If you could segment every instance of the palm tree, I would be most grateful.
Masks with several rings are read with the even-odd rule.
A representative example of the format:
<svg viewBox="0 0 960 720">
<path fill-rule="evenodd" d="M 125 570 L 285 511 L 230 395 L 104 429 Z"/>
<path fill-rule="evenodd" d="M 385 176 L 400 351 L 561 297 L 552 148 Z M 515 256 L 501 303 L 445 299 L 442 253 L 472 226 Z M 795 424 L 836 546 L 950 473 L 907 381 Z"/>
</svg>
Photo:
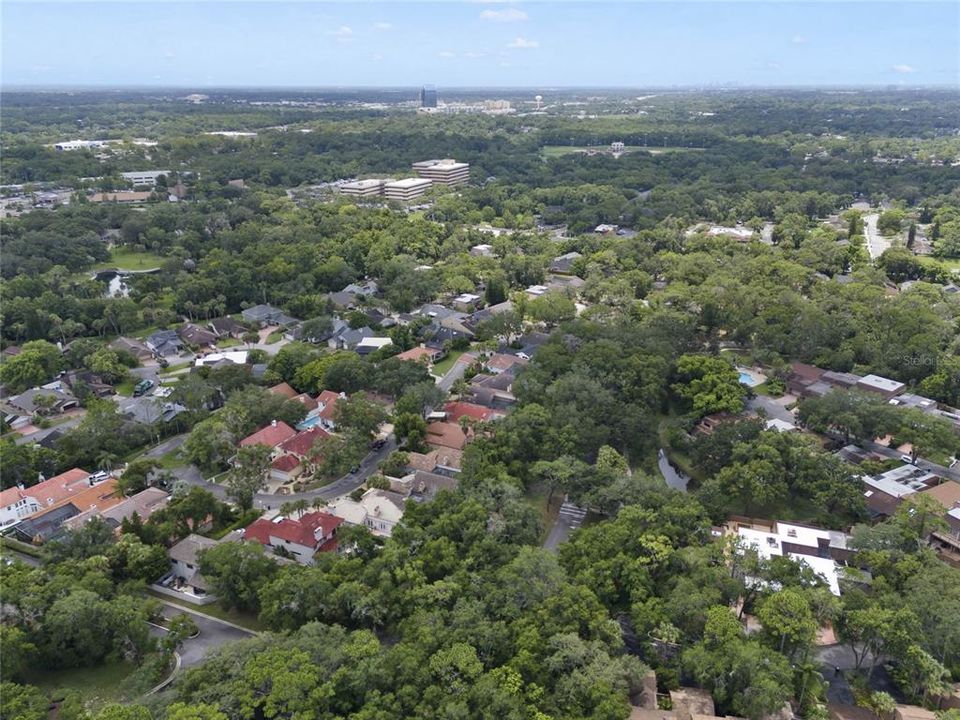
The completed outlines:
<svg viewBox="0 0 960 720">
<path fill-rule="evenodd" d="M 327 506 L 327 501 L 322 497 L 318 496 L 313 498 L 310 505 L 316 512 Z"/>
<path fill-rule="evenodd" d="M 100 470 L 108 471 L 114 467 L 118 459 L 117 455 L 108 451 L 103 451 L 97 455 L 97 465 Z"/>
<path fill-rule="evenodd" d="M 293 510 L 297 513 L 298 519 L 301 519 L 303 515 L 309 508 L 309 502 L 305 499 L 300 499 L 292 503 Z"/>
</svg>

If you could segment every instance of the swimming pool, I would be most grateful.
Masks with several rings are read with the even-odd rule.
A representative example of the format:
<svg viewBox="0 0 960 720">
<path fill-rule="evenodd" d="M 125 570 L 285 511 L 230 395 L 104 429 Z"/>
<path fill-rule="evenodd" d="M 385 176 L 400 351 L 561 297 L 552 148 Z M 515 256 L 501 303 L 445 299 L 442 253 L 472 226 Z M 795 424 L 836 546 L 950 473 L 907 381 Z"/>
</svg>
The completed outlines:
<svg viewBox="0 0 960 720">
<path fill-rule="evenodd" d="M 757 386 L 766 381 L 766 376 L 749 368 L 737 366 L 737 369 L 739 373 L 739 382 L 744 385 L 752 388 Z"/>
<path fill-rule="evenodd" d="M 300 423 L 296 425 L 296 430 L 301 431 L 308 430 L 316 426 L 320 423 L 320 416 L 315 416 L 313 417 L 307 418 Z"/>
<path fill-rule="evenodd" d="M 748 386 L 753 385 L 755 381 L 753 377 L 748 373 L 740 370 L 739 377 L 739 382 Z"/>
</svg>

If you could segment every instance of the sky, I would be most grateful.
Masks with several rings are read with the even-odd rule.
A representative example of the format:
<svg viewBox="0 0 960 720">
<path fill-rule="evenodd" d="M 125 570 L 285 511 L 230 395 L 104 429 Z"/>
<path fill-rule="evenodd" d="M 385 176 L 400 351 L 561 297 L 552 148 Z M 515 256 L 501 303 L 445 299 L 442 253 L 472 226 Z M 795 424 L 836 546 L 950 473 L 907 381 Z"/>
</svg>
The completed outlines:
<svg viewBox="0 0 960 720">
<path fill-rule="evenodd" d="M 279 87 L 418 86 L 429 82 L 442 87 L 634 87 L 730 85 L 758 86 L 893 85 L 960 85 L 960 1 L 937 2 L 787 2 L 777 1 L 709 2 L 403 2 L 247 2 L 119 0 L 113 2 L 1 0 L 2 85 L 57 86 Z"/>
</svg>

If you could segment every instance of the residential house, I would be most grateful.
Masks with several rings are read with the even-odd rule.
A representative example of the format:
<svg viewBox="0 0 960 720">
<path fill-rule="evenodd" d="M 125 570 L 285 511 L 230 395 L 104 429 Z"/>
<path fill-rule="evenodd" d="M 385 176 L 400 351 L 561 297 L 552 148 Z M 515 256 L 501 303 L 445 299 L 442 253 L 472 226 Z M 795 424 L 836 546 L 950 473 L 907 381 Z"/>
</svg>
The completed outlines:
<svg viewBox="0 0 960 720">
<path fill-rule="evenodd" d="M 298 394 L 296 390 L 286 382 L 282 382 L 269 388 L 268 391 L 272 394 L 281 396 L 287 399 L 294 399 Z"/>
<path fill-rule="evenodd" d="M 423 470 L 417 470 L 399 478 L 387 478 L 390 482 L 390 489 L 408 499 L 417 502 L 423 502 L 433 500 L 440 491 L 454 491 L 458 486 L 458 479 L 454 476 L 441 474 Z"/>
<path fill-rule="evenodd" d="M 335 337 L 334 342 L 334 348 L 342 350 L 356 350 L 358 345 L 365 339 L 375 337 L 376 333 L 370 328 L 365 326 L 357 329 L 346 328 Z"/>
<path fill-rule="evenodd" d="M 573 265 L 582 255 L 577 252 L 570 252 L 554 258 L 547 269 L 552 273 L 567 275 L 572 274 Z"/>
<path fill-rule="evenodd" d="M 38 414 L 50 417 L 62 414 L 68 410 L 79 407 L 79 400 L 70 392 L 65 383 L 58 380 L 42 386 L 29 389 L 17 395 L 7 398 L 2 404 L 4 418 L 8 425 L 15 428 L 28 424 L 32 421 L 33 416 Z"/>
<path fill-rule="evenodd" d="M 498 374 L 509 371 L 514 373 L 521 367 L 527 363 L 527 360 L 516 355 L 500 353 L 495 353 L 484 361 L 484 368 L 491 374 Z"/>
<path fill-rule="evenodd" d="M 393 491 L 371 488 L 366 491 L 358 502 L 346 497 L 337 499 L 327 507 L 328 511 L 342 519 L 348 524 L 366 526 L 375 536 L 390 537 L 393 530 L 402 518 L 405 501 L 403 496 Z"/>
<path fill-rule="evenodd" d="M 412 452 L 408 453 L 407 469 L 412 472 L 421 471 L 452 477 L 461 471 L 463 451 L 444 447 L 435 448 L 424 454 Z"/>
<path fill-rule="evenodd" d="M 443 349 L 433 348 L 429 348 L 422 344 L 409 350 L 402 352 L 395 356 L 398 360 L 406 361 L 421 362 L 429 367 L 443 357 L 444 353 Z"/>
<path fill-rule="evenodd" d="M 458 311 L 467 313 L 474 312 L 481 302 L 481 296 L 473 293 L 463 293 L 453 299 L 452 304 L 454 309 Z"/>
<path fill-rule="evenodd" d="M 880 395 L 888 399 L 892 398 L 901 393 L 906 389 L 906 384 L 877 375 L 869 374 L 860 378 L 856 384 L 856 388 L 868 392 Z"/>
<path fill-rule="evenodd" d="M 178 355 L 183 349 L 183 343 L 176 330 L 160 330 L 153 333 L 145 339 L 144 343 L 149 350 L 151 350 L 156 357 L 161 358 Z"/>
<path fill-rule="evenodd" d="M 283 421 L 272 420 L 270 424 L 262 428 L 240 441 L 239 447 L 249 447 L 259 445 L 264 446 L 273 450 L 282 443 L 296 435 L 296 431 Z"/>
<path fill-rule="evenodd" d="M 90 511 L 104 510 L 113 507 L 123 499 L 117 492 L 117 482 L 115 478 L 110 477 L 105 480 L 91 485 L 88 480 L 81 483 L 76 483 L 71 487 L 72 492 L 53 504 L 14 526 L 14 531 L 23 541 L 38 544 L 59 536 L 66 531 L 64 524 L 71 518 Z"/>
<path fill-rule="evenodd" d="M 388 337 L 363 337 L 356 345 L 354 349 L 359 355 L 364 356 L 371 354 L 391 345 L 393 341 Z"/>
<path fill-rule="evenodd" d="M 495 255 L 493 246 L 489 244 L 478 244 L 470 248 L 469 254 L 473 256 L 482 257 L 494 257 Z"/>
<path fill-rule="evenodd" d="M 512 368 L 495 375 L 479 374 L 472 378 L 467 391 L 465 397 L 475 404 L 494 409 L 504 410 L 516 404 L 517 400 L 512 391 L 512 386 L 515 378 Z"/>
<path fill-rule="evenodd" d="M 803 524 L 741 518 L 733 518 L 727 523 L 726 532 L 737 535 L 744 546 L 753 548 L 761 558 L 788 557 L 809 567 L 826 582 L 834 595 L 840 595 L 839 579 L 843 565 L 854 555 L 848 546 L 851 536 L 844 533 Z"/>
<path fill-rule="evenodd" d="M 329 390 L 325 390 L 316 398 L 319 408 L 319 423 L 322 428 L 330 432 L 334 431 L 336 427 L 335 412 L 336 403 L 341 399 L 345 399 L 346 395 L 342 393 L 339 394 Z"/>
<path fill-rule="evenodd" d="M 316 399 L 305 393 L 301 393 L 290 399 L 299 403 L 304 406 L 306 413 L 304 420 L 309 420 L 315 417 L 319 414 L 319 404 Z"/>
<path fill-rule="evenodd" d="M 275 326 L 285 327 L 297 323 L 297 319 L 284 313 L 283 311 L 270 305 L 265 304 L 261 304 L 243 310 L 241 314 L 245 321 L 258 324 L 260 327 Z"/>
<path fill-rule="evenodd" d="M 366 280 L 361 283 L 352 283 L 346 286 L 341 292 L 347 293 L 368 298 L 375 296 L 379 292 L 378 284 L 373 280 Z"/>
<path fill-rule="evenodd" d="M 463 325 L 472 332 L 482 323 L 500 314 L 514 310 L 514 305 L 512 301 L 508 300 L 501 303 L 489 306 L 481 310 L 474 312 L 463 319 Z"/>
<path fill-rule="evenodd" d="M 157 487 L 148 487 L 143 490 L 127 498 L 121 500 L 111 507 L 93 507 L 68 520 L 64 525 L 68 529 L 73 530 L 82 527 L 85 523 L 94 518 L 99 518 L 112 527 L 119 533 L 123 520 L 131 520 L 135 514 L 141 521 L 145 521 L 156 511 L 166 506 L 170 498 L 169 492 Z"/>
<path fill-rule="evenodd" d="M 73 395 L 81 397 L 87 394 L 100 398 L 104 398 L 116 393 L 115 388 L 104 380 L 98 375 L 90 371 L 80 370 L 69 370 L 64 373 L 61 378 Z"/>
<path fill-rule="evenodd" d="M 459 422 L 461 418 L 465 417 L 474 422 L 487 422 L 501 418 L 505 413 L 499 412 L 490 408 L 468 402 L 448 402 L 443 408 L 448 420 L 452 422 Z"/>
<path fill-rule="evenodd" d="M 118 396 L 114 399 L 117 403 L 119 412 L 133 422 L 149 426 L 173 421 L 178 415 L 187 412 L 187 408 L 179 403 L 170 402 L 156 396 L 126 397 Z"/>
<path fill-rule="evenodd" d="M 153 352 L 143 343 L 137 340 L 124 337 L 119 337 L 111 342 L 108 347 L 112 350 L 124 352 L 132 356 L 140 362 L 144 362 L 153 359 Z"/>
<path fill-rule="evenodd" d="M 52 508 L 91 486 L 90 473 L 78 468 L 74 468 L 63 473 L 40 482 L 28 488 L 18 487 L 9 488 L 0 492 L 0 528 L 6 528 L 35 514 L 42 510 Z"/>
<path fill-rule="evenodd" d="M 427 424 L 427 432 L 426 443 L 432 447 L 436 447 L 451 448 L 457 450 L 463 450 L 467 443 L 467 435 L 459 424 L 446 422 L 432 422 Z"/>
<path fill-rule="evenodd" d="M 301 564 L 306 565 L 312 564 L 315 554 L 325 552 L 337 552 L 336 530 L 344 522 L 343 518 L 324 512 L 311 512 L 303 515 L 298 519 L 284 517 L 272 520 L 260 518 L 243 530 L 243 540 L 257 542 L 281 556 L 291 557 Z"/>
<path fill-rule="evenodd" d="M 807 388 L 816 383 L 820 382 L 822 376 L 825 371 L 815 366 L 797 362 L 792 364 L 786 378 L 786 385 L 789 392 L 794 395 L 801 397 L 808 397 Z"/>
<path fill-rule="evenodd" d="M 193 347 L 210 347 L 216 344 L 218 336 L 212 331 L 191 323 L 186 323 L 178 329 L 177 333 L 181 340 L 186 344 Z"/>
<path fill-rule="evenodd" d="M 190 595 L 201 597 L 207 596 L 211 588 L 209 583 L 200 571 L 200 565 L 199 554 L 204 550 L 217 546 L 217 541 L 195 534 L 191 534 L 167 550 L 171 565 L 171 584 L 173 588 Z"/>
<path fill-rule="evenodd" d="M 209 329 L 219 338 L 232 338 L 241 339 L 248 331 L 247 327 L 236 320 L 228 316 L 211 319 L 208 323 Z"/>
<path fill-rule="evenodd" d="M 524 360 L 531 360 L 533 356 L 540 347 L 548 342 L 550 338 L 549 334 L 537 332 L 531 332 L 523 335 L 515 341 L 514 345 L 519 344 L 519 348 L 511 346 L 500 346 L 499 351 L 506 354 L 513 354 Z"/>
<path fill-rule="evenodd" d="M 862 476 L 865 502 L 868 510 L 873 516 L 886 517 L 892 516 L 900 504 L 905 498 L 939 484 L 940 478 L 933 473 L 910 464 L 905 464 L 901 466 L 873 476 Z"/>
<path fill-rule="evenodd" d="M 246 362 L 250 352 L 246 350 L 229 350 L 225 351 L 211 352 L 195 359 L 194 364 L 197 367 L 208 367 L 212 369 L 216 369 L 234 366 L 246 366 Z"/>
<path fill-rule="evenodd" d="M 20 346 L 13 345 L 9 345 L 3 349 L 0 353 L 0 357 L 6 359 L 20 354 L 21 350 Z"/>
<path fill-rule="evenodd" d="M 296 479 L 307 469 L 309 464 L 318 458 L 314 448 L 317 442 L 329 436 L 327 432 L 319 427 L 314 427 L 300 432 L 279 444 L 275 452 L 276 456 L 271 465 L 271 479 L 286 483 Z"/>
</svg>

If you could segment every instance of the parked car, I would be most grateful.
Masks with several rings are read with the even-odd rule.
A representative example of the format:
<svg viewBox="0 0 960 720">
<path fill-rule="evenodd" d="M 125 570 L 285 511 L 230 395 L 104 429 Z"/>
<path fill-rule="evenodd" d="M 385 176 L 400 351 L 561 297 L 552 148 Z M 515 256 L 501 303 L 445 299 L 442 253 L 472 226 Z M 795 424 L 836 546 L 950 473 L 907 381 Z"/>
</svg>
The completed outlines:
<svg viewBox="0 0 960 720">
<path fill-rule="evenodd" d="M 914 459 L 911 455 L 907 454 L 904 454 L 900 456 L 900 460 L 906 463 L 911 464 L 916 464 Z"/>
<path fill-rule="evenodd" d="M 144 379 L 139 381 L 134 388 L 133 395 L 137 397 L 141 396 L 147 393 L 154 385 L 154 381 L 150 379 Z"/>
</svg>

